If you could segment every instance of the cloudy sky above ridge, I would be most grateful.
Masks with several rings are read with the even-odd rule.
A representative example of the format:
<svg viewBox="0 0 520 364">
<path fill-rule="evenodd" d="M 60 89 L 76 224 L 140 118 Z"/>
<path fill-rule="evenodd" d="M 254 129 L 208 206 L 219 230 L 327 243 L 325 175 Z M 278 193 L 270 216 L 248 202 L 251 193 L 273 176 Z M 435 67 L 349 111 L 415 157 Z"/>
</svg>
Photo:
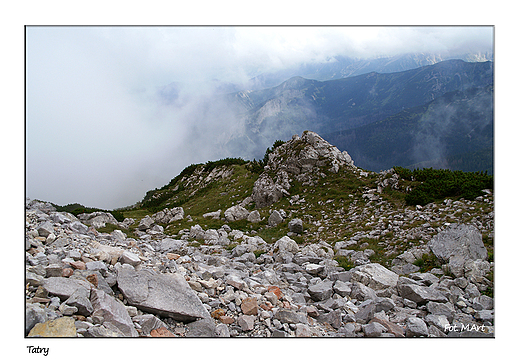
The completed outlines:
<svg viewBox="0 0 520 364">
<path fill-rule="evenodd" d="M 197 121 L 197 98 L 212 92 L 210 81 L 215 79 L 232 83 L 241 83 L 263 72 L 271 72 L 303 63 L 325 61 L 336 55 L 365 58 L 413 52 L 428 52 L 450 54 L 491 51 L 493 47 L 493 28 L 489 27 L 37 27 L 28 26 L 26 30 L 26 196 L 61 204 L 78 202 L 84 205 L 109 209 L 129 205 L 141 200 L 147 190 L 163 186 L 187 165 L 222 157 L 206 146 L 204 138 L 193 138 L 192 127 Z M 156 98 L 156 89 L 177 81 L 189 86 L 184 91 L 192 100 L 181 108 L 166 107 Z M 233 123 L 221 111 L 211 127 L 231 131 Z"/>
</svg>

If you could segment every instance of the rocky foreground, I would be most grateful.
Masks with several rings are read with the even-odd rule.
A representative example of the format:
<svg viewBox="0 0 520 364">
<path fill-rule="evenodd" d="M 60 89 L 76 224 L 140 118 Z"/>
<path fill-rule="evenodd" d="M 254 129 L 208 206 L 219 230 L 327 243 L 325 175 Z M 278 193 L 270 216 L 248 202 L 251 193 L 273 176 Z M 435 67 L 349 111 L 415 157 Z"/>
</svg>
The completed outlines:
<svg viewBox="0 0 520 364">
<path fill-rule="evenodd" d="M 50 204 L 34 200 L 26 200 L 26 335 L 30 337 L 58 336 L 63 337 L 411 337 L 494 336 L 494 300 L 486 294 L 492 285 L 488 275 L 493 269 L 479 229 L 471 224 L 444 224 L 422 247 L 414 247 L 395 258 L 391 269 L 370 261 L 371 249 L 356 251 L 348 249 L 360 238 L 333 243 L 334 251 L 317 244 L 300 246 L 291 238 L 304 233 L 301 220 L 290 220 L 288 235 L 268 244 L 262 238 L 229 228 L 224 221 L 220 229 L 203 229 L 197 224 L 174 237 L 165 235 L 158 221 L 184 219 L 183 209 L 169 210 L 142 219 L 138 226 L 139 238 L 129 238 L 120 230 L 101 234 L 96 230 L 108 221 L 126 228 L 134 222 L 130 218 L 119 224 L 108 212 L 76 216 L 58 211 Z M 444 266 L 421 274 L 415 263 L 426 253 L 434 254 Z M 355 267 L 349 270 L 339 267 L 333 252 L 351 258 Z M 461 206 L 447 201 L 445 208 L 453 213 Z M 231 210 L 227 215 L 227 219 L 236 219 Z M 285 218 L 278 211 L 273 218 Z M 428 215 L 428 207 L 419 212 Z"/>
</svg>

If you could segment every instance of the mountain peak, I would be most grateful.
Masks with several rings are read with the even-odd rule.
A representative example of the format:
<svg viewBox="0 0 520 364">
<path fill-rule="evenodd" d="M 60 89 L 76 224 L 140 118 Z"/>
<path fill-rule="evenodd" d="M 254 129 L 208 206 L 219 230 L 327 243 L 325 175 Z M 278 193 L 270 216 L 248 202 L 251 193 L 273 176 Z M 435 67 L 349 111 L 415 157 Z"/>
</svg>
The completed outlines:
<svg viewBox="0 0 520 364">
<path fill-rule="evenodd" d="M 291 140 L 276 147 L 268 156 L 268 160 L 264 170 L 254 185 L 252 197 L 257 207 L 264 207 L 276 202 L 285 195 L 289 195 L 288 191 L 291 187 L 294 179 L 303 185 L 315 185 L 319 176 L 327 172 L 337 173 L 341 167 L 356 169 L 353 160 L 347 152 L 340 152 L 339 149 L 327 142 L 316 133 L 311 131 L 304 131 L 301 137 L 294 135 Z"/>
</svg>

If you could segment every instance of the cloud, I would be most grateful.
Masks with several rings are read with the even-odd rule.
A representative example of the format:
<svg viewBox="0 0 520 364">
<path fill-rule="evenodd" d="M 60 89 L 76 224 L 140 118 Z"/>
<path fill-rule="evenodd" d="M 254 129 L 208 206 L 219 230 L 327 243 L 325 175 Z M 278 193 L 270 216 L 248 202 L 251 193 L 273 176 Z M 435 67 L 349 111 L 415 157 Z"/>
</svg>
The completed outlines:
<svg viewBox="0 0 520 364">
<path fill-rule="evenodd" d="M 491 44 L 492 29 L 470 28 L 326 27 L 26 27 L 26 193 L 28 197 L 42 199 L 61 204 L 76 202 L 102 208 L 114 208 L 132 204 L 140 200 L 148 190 L 164 185 L 187 165 L 225 157 L 227 152 L 218 146 L 242 127 L 233 110 L 220 98 L 215 98 L 215 80 L 244 85 L 252 76 L 308 62 L 326 61 L 337 55 L 356 57 L 370 57 L 393 52 L 459 50 L 482 47 Z M 173 82 L 177 85 L 178 99 L 167 102 L 157 91 Z"/>
</svg>

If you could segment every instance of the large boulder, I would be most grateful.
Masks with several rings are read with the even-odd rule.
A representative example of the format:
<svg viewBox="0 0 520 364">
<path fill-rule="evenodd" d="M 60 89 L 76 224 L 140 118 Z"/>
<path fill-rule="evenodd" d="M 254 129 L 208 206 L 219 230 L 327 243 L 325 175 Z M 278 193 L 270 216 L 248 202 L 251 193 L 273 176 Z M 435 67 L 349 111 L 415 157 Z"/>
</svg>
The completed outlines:
<svg viewBox="0 0 520 364">
<path fill-rule="evenodd" d="M 464 276 L 464 266 L 467 261 L 482 260 L 487 259 L 487 251 L 483 243 L 481 234 L 475 226 L 463 224 L 453 224 L 447 229 L 438 234 L 429 241 L 428 245 L 435 256 L 443 263 L 447 263 L 451 273 L 458 277 Z"/>
<path fill-rule="evenodd" d="M 388 288 L 396 288 L 399 276 L 395 273 L 389 270 L 381 265 L 377 263 L 371 263 L 365 265 L 356 267 L 352 271 L 352 275 L 351 280 L 359 282 L 375 290 L 380 290 Z"/>
<path fill-rule="evenodd" d="M 139 337 L 138 333 L 135 328 L 127 310 L 123 304 L 117 301 L 111 296 L 101 290 L 93 289 L 91 293 L 91 301 L 94 312 L 93 310 L 92 316 L 102 318 L 104 323 L 108 322 L 116 327 L 127 337 Z"/>
<path fill-rule="evenodd" d="M 146 215 L 143 219 L 141 219 L 139 224 L 138 227 L 139 230 L 144 231 L 150 229 L 155 222 L 150 216 Z"/>
<path fill-rule="evenodd" d="M 168 224 L 175 221 L 182 220 L 184 217 L 184 211 L 182 207 L 175 207 L 171 209 L 166 208 L 152 215 L 151 218 L 152 219 L 157 223 L 164 224 Z"/>
<path fill-rule="evenodd" d="M 224 215 L 227 221 L 236 221 L 246 219 L 249 215 L 249 211 L 243 207 L 239 205 L 235 205 L 227 209 L 224 213 Z"/>
<path fill-rule="evenodd" d="M 299 248 L 296 242 L 292 239 L 287 236 L 285 236 L 276 241 L 274 245 L 274 251 L 279 254 L 288 253 L 296 254 L 298 252 Z"/>
<path fill-rule="evenodd" d="M 101 228 L 106 226 L 106 222 L 117 226 L 118 222 L 112 214 L 106 212 L 96 211 L 98 212 L 80 214 L 78 217 L 81 221 L 96 228 L 96 229 Z"/>
<path fill-rule="evenodd" d="M 77 289 L 83 288 L 87 290 L 91 290 L 91 285 L 89 282 L 79 279 L 68 278 L 62 277 L 51 277 L 43 280 L 42 285 L 45 290 L 51 295 L 59 297 L 64 300 L 68 299 Z"/>
<path fill-rule="evenodd" d="M 177 321 L 190 322 L 202 318 L 208 317 L 209 314 L 196 294 L 190 287 L 182 275 L 175 273 L 170 273 L 160 274 L 150 270 L 136 270 L 129 266 L 125 265 L 118 269 L 117 274 L 117 283 L 119 288 L 130 304 L 135 306 L 143 311 L 161 315 L 159 316 L 170 317 Z"/>
<path fill-rule="evenodd" d="M 285 195 L 289 195 L 286 189 L 277 183 L 267 174 L 263 173 L 255 182 L 253 188 L 252 198 L 257 208 L 262 208 L 270 205 L 278 201 Z"/>
</svg>

